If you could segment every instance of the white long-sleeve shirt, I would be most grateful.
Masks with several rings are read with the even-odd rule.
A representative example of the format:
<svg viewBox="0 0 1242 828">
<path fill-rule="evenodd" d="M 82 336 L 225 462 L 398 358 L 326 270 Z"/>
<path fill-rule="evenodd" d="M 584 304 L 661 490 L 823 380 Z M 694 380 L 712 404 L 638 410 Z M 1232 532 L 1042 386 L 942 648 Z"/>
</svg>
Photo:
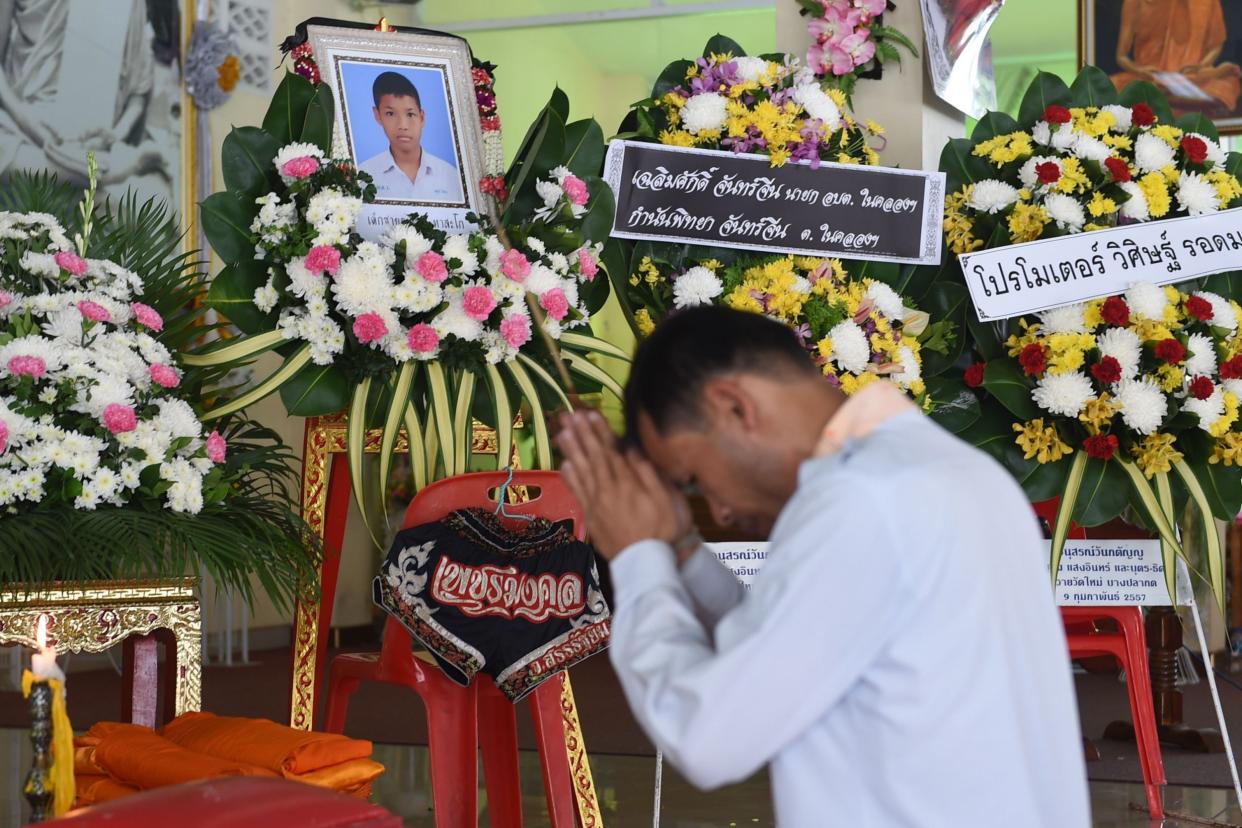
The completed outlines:
<svg viewBox="0 0 1242 828">
<path fill-rule="evenodd" d="M 678 570 L 673 551 L 661 541 L 643 541 L 621 552 L 611 567 L 617 603 L 610 653 L 632 709 L 650 737 L 693 784 L 706 789 L 744 779 L 768 764 L 778 823 L 785 828 L 840 826 L 1087 828 L 1089 808 L 1077 712 L 1065 639 L 1049 586 L 1044 545 L 1026 498 L 1011 477 L 988 456 L 955 438 L 914 410 L 884 421 L 872 433 L 801 466 L 798 488 L 773 529 L 767 560 L 748 593 L 705 547 Z"/>
</svg>

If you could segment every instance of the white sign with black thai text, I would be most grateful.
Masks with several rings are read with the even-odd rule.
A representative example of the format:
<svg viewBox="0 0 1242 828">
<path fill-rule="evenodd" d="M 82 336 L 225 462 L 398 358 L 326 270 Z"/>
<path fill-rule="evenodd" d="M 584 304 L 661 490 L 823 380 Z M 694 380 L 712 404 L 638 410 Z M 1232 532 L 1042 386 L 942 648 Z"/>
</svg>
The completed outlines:
<svg viewBox="0 0 1242 828">
<path fill-rule="evenodd" d="M 612 141 L 605 161 L 605 177 L 618 201 L 611 235 L 616 237 L 817 256 L 935 265 L 940 262 L 945 175 L 941 173 L 823 162 L 816 169 L 802 161 L 771 167 L 769 156 L 666 146 L 644 142 Z"/>
<path fill-rule="evenodd" d="M 1134 224 L 1103 230 L 1046 239 L 960 255 L 959 260 L 980 321 L 1004 319 L 1123 292 L 1136 283 L 1172 284 L 1242 268 L 1242 207 L 1212 214 Z"/>
<path fill-rule="evenodd" d="M 1055 598 L 1058 606 L 1098 606 L 1115 605 L 1138 606 L 1170 606 L 1160 540 L 1067 540 L 1064 544 L 1057 581 Z M 1193 594 L 1185 565 L 1179 561 L 1177 577 L 1178 606 L 1191 603 Z"/>
</svg>

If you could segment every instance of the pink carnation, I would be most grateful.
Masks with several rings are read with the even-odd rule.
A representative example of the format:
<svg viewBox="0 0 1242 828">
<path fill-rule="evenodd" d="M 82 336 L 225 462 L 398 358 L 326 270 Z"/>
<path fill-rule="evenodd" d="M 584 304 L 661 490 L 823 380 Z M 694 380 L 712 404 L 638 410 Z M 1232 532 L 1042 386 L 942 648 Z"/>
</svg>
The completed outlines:
<svg viewBox="0 0 1242 828">
<path fill-rule="evenodd" d="M 53 258 L 59 267 L 63 270 L 75 276 L 82 276 L 87 271 L 87 263 L 83 258 L 72 252 L 68 251 L 62 251 L 55 254 Z"/>
<path fill-rule="evenodd" d="M 412 351 L 421 354 L 433 353 L 439 345 L 439 336 L 434 327 L 424 322 L 411 327 L 407 336 L 407 342 Z"/>
<path fill-rule="evenodd" d="M 7 424 L 2 420 L 0 420 L 0 454 L 2 454 L 7 448 L 9 436 L 9 430 Z"/>
<path fill-rule="evenodd" d="M 77 303 L 77 307 L 82 316 L 86 319 L 95 322 L 111 322 L 111 317 L 106 308 L 90 300 L 82 300 Z"/>
<path fill-rule="evenodd" d="M 168 365 L 160 363 L 154 363 L 149 366 L 149 374 L 152 380 L 157 384 L 165 388 L 174 388 L 178 386 L 180 382 L 180 375 L 175 369 Z"/>
<path fill-rule="evenodd" d="M 463 294 L 463 308 L 466 314 L 473 319 L 480 321 L 486 320 L 495 308 L 497 304 L 495 297 L 487 287 L 479 286 L 473 286 L 465 290 Z"/>
<path fill-rule="evenodd" d="M 289 160 L 282 165 L 281 170 L 282 175 L 290 178 L 297 179 L 304 178 L 318 171 L 320 165 L 317 159 L 312 156 L 300 156 Z"/>
<path fill-rule="evenodd" d="M 587 186 L 583 180 L 571 174 L 565 176 L 561 185 L 571 203 L 578 206 L 585 205 L 589 199 L 589 192 Z"/>
<path fill-rule="evenodd" d="M 358 317 L 353 323 L 353 332 L 361 343 L 370 343 L 381 339 L 388 333 L 388 329 L 382 318 L 377 313 L 366 313 Z"/>
<path fill-rule="evenodd" d="M 0 290 L 0 308 L 8 306 L 12 301 L 12 295 L 6 291 Z"/>
<path fill-rule="evenodd" d="M 580 248 L 577 253 L 580 271 L 588 281 L 592 281 L 598 273 L 598 263 L 593 254 L 586 248 Z"/>
<path fill-rule="evenodd" d="M 143 303 L 136 302 L 131 304 L 131 309 L 137 322 L 151 330 L 159 332 L 163 329 L 163 320 L 160 314 L 152 307 Z"/>
<path fill-rule="evenodd" d="M 227 450 L 227 444 L 224 438 L 219 434 L 217 430 L 213 430 L 206 440 L 206 450 L 208 458 L 214 463 L 219 464 L 225 461 Z"/>
<path fill-rule="evenodd" d="M 522 282 L 530 273 L 530 263 L 520 251 L 515 249 L 509 249 L 501 256 L 501 270 L 504 275 L 516 282 Z"/>
<path fill-rule="evenodd" d="M 420 255 L 416 263 L 416 269 L 420 276 L 429 282 L 438 284 L 444 281 L 449 274 L 444 257 L 435 251 L 427 251 Z"/>
<path fill-rule="evenodd" d="M 333 276 L 337 275 L 341 257 L 340 251 L 336 247 L 329 245 L 317 245 L 308 252 L 305 259 L 305 266 L 307 270 L 316 275 L 322 275 L 325 271 Z"/>
<path fill-rule="evenodd" d="M 510 347 L 514 349 L 519 349 L 530 340 L 531 336 L 530 320 L 524 315 L 519 314 L 505 317 L 500 326 L 500 332 Z"/>
<path fill-rule="evenodd" d="M 8 371 L 15 376 L 30 376 L 37 379 L 45 375 L 46 371 L 46 366 L 42 357 L 19 355 L 10 358 L 7 364 Z"/>
<path fill-rule="evenodd" d="M 553 288 L 540 296 L 539 303 L 551 318 L 558 321 L 562 320 L 567 314 L 569 310 L 569 302 L 563 290 L 559 288 Z"/>
<path fill-rule="evenodd" d="M 118 403 L 111 403 L 105 407 L 103 414 L 103 424 L 111 433 L 116 434 L 132 431 L 136 428 L 137 420 L 134 410 L 129 406 Z"/>
</svg>

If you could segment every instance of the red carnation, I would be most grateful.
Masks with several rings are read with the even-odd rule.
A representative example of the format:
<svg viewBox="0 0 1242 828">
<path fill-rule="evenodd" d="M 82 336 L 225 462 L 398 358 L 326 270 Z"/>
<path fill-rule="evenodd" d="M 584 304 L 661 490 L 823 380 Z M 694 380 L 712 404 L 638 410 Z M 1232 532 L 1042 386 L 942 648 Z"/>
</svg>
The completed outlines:
<svg viewBox="0 0 1242 828">
<path fill-rule="evenodd" d="M 1221 364 L 1219 370 L 1221 379 L 1242 379 L 1242 354 L 1239 354 Z"/>
<path fill-rule="evenodd" d="M 1140 127 L 1149 126 L 1157 122 L 1157 118 L 1150 106 L 1145 103 L 1138 103 L 1132 107 L 1131 112 L 1132 123 Z"/>
<path fill-rule="evenodd" d="M 1181 147 L 1187 158 L 1191 163 L 1200 164 L 1204 162 L 1207 158 L 1208 148 L 1206 142 L 1196 136 L 1188 135 L 1181 138 Z"/>
<path fill-rule="evenodd" d="M 1210 397 L 1216 388 L 1210 378 L 1206 376 L 1197 376 L 1191 381 L 1188 389 L 1191 396 L 1199 400 L 1204 400 Z"/>
<path fill-rule="evenodd" d="M 1128 166 L 1125 161 L 1114 156 L 1111 156 L 1103 161 L 1114 181 L 1119 183 L 1122 182 L 1130 181 L 1132 177 Z"/>
<path fill-rule="evenodd" d="M 976 362 L 969 366 L 965 371 L 964 380 L 967 386 L 972 388 L 976 388 L 982 385 L 986 368 L 986 362 Z"/>
<path fill-rule="evenodd" d="M 1054 104 L 1046 107 L 1043 115 L 1043 119 L 1050 124 L 1062 124 L 1070 122 L 1072 118 L 1071 113 L 1066 107 Z"/>
<path fill-rule="evenodd" d="M 1116 453 L 1118 446 L 1118 438 L 1114 435 L 1097 434 L 1086 438 L 1083 443 L 1083 447 L 1090 458 L 1108 460 Z"/>
<path fill-rule="evenodd" d="M 1036 165 L 1035 170 L 1039 182 L 1046 185 L 1055 183 L 1061 178 L 1061 171 L 1060 167 L 1056 162 L 1050 161 L 1046 161 Z"/>
<path fill-rule="evenodd" d="M 1019 357 L 1019 361 L 1025 373 L 1029 375 L 1035 375 L 1042 374 L 1047 368 L 1047 354 L 1043 346 L 1037 343 L 1031 343 L 1024 348 Z"/>
<path fill-rule="evenodd" d="M 1099 362 L 1091 366 L 1090 373 L 1099 382 L 1106 385 L 1111 385 L 1121 379 L 1121 367 L 1119 362 L 1114 356 L 1104 356 Z"/>
<path fill-rule="evenodd" d="M 1127 326 L 1129 319 L 1129 307 L 1121 296 L 1113 296 L 1105 300 L 1101 310 L 1101 315 L 1104 321 L 1110 325 L 1121 327 Z"/>
<path fill-rule="evenodd" d="M 1158 342 L 1155 347 L 1154 352 L 1157 359 L 1169 364 L 1176 364 L 1182 362 L 1185 358 L 1186 354 L 1186 350 L 1182 343 L 1176 339 L 1171 337 Z"/>
<path fill-rule="evenodd" d="M 1211 303 L 1197 295 L 1193 295 L 1186 300 L 1185 307 L 1187 313 L 1199 320 L 1205 322 L 1211 320 L 1215 314 Z"/>
</svg>

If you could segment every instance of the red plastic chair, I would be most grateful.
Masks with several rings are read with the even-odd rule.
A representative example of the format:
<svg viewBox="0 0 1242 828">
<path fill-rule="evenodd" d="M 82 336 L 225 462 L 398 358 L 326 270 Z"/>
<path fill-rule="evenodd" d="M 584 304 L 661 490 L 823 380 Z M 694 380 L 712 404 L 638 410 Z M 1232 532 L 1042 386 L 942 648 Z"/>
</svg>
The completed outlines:
<svg viewBox="0 0 1242 828">
<path fill-rule="evenodd" d="M 1110 655 L 1119 662 L 1124 670 L 1148 808 L 1152 819 L 1164 819 L 1161 789 L 1166 783 L 1150 681 L 1148 654 L 1143 616 L 1139 606 L 1067 606 L 1060 608 L 1071 659 Z M 1056 518 L 1058 499 L 1035 503 L 1036 514 L 1051 526 Z M 1071 524 L 1069 538 L 1086 539 L 1086 530 L 1076 524 Z M 1099 630 L 1098 622 L 1104 619 L 1111 619 L 1117 626 L 1117 632 Z"/>
<path fill-rule="evenodd" d="M 486 788 L 492 828 L 520 828 L 522 822 L 515 707 L 498 689 L 490 677 L 481 676 L 466 689 L 448 679 L 433 662 L 414 656 L 411 635 L 392 617 L 387 619 L 380 652 L 343 654 L 332 659 L 324 730 L 341 734 L 344 728 L 349 699 L 362 679 L 408 686 L 420 695 L 427 710 L 433 803 L 438 828 L 456 828 L 477 824 L 477 753 L 481 743 Z M 561 709 L 562 677 L 558 675 L 540 685 L 528 698 L 536 731 L 550 822 L 553 828 L 574 828 L 576 810 L 572 775 L 564 744 L 565 737 Z M 473 507 L 495 508 L 491 492 L 505 485 L 508 472 L 482 472 L 440 480 L 420 490 L 406 511 L 403 529 L 442 519 L 454 510 Z M 558 473 L 550 471 L 514 472 L 510 485 L 539 489 L 528 502 L 506 504 L 506 512 L 559 520 L 572 519 L 578 539 L 586 538 L 581 508 Z"/>
</svg>

